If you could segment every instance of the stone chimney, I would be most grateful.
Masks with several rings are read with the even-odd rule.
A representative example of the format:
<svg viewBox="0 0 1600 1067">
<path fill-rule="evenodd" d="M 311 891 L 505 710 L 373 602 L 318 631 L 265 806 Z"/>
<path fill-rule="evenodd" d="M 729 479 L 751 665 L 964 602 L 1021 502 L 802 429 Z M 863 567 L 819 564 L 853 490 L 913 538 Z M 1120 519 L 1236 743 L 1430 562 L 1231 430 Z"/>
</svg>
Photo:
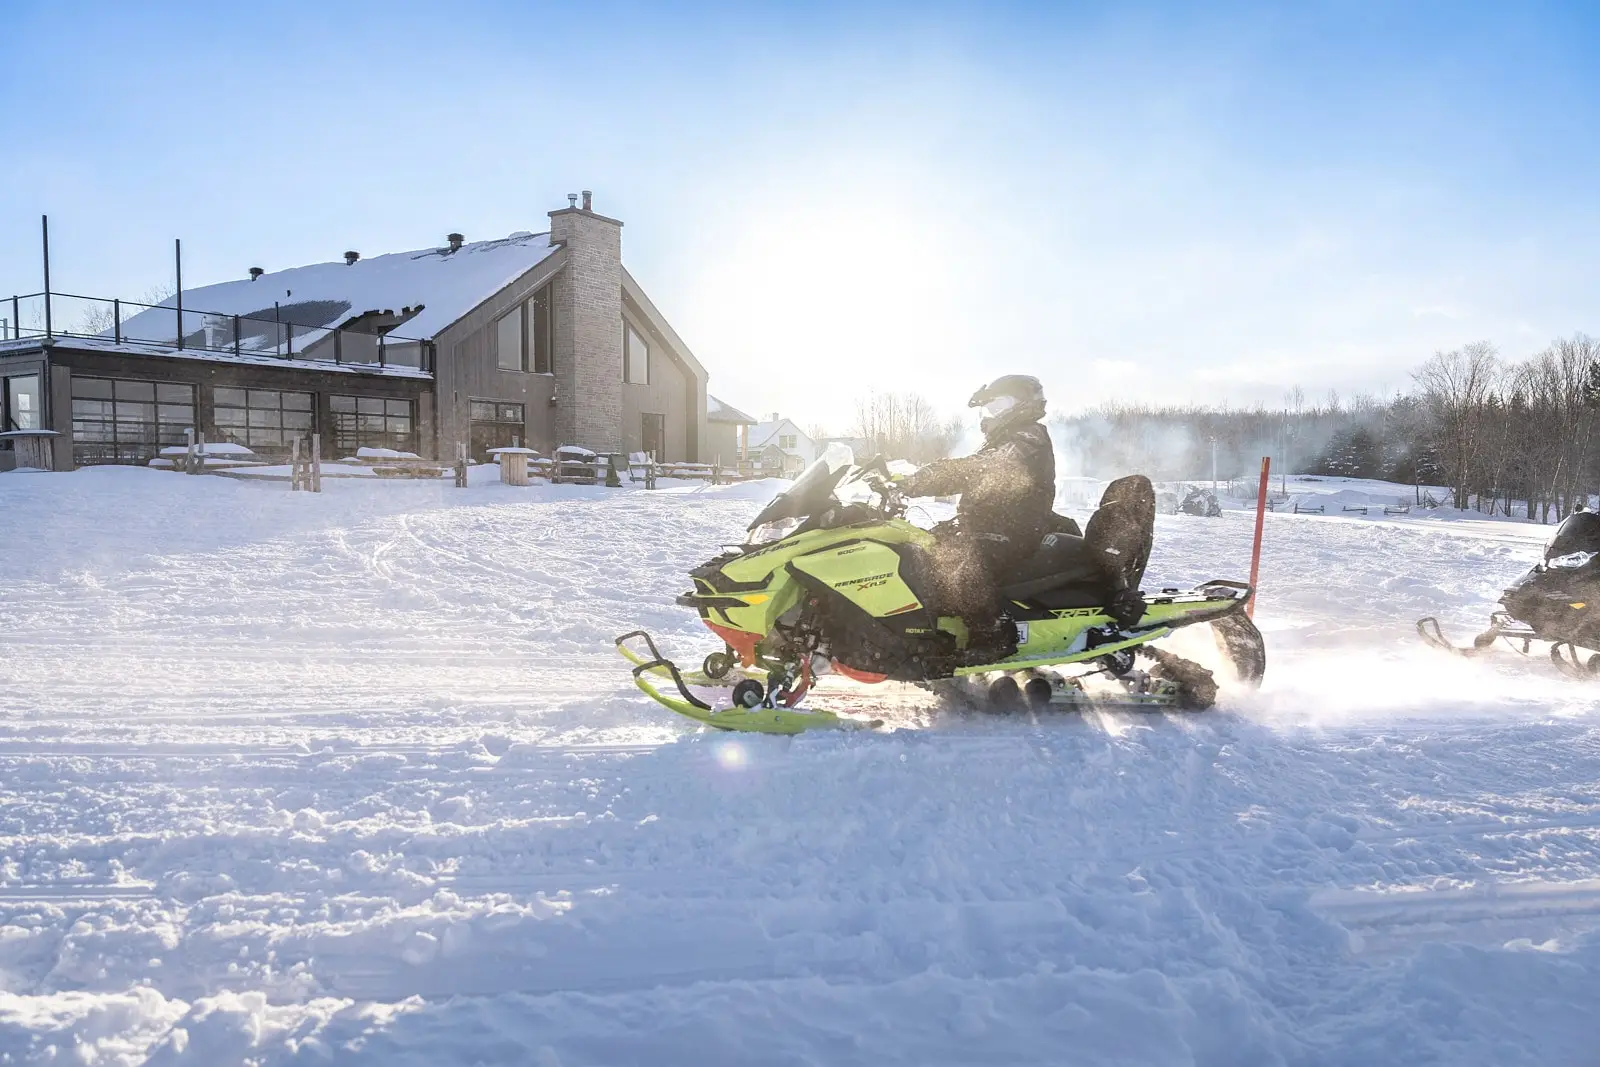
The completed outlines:
<svg viewBox="0 0 1600 1067">
<path fill-rule="evenodd" d="M 621 256 L 621 222 L 592 212 L 592 195 L 584 193 L 584 206 L 563 208 L 549 212 L 551 242 L 565 245 L 567 263 L 552 281 L 554 371 L 559 399 L 556 415 L 557 444 L 576 444 L 601 452 L 620 451 L 623 445 Z"/>
</svg>

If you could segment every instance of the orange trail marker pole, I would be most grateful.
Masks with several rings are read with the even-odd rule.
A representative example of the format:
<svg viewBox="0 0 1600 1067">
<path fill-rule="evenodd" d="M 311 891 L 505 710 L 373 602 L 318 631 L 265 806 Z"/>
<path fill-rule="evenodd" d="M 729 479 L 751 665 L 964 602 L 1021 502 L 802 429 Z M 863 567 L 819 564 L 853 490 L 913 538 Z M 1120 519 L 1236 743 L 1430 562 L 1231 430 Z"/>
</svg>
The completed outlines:
<svg viewBox="0 0 1600 1067">
<path fill-rule="evenodd" d="M 1267 498 L 1270 467 L 1270 457 L 1262 457 L 1257 504 L 1253 545 L 1249 580 L 1252 590 L 1252 596 L 1247 608 L 1247 615 L 1253 618 L 1253 612 L 1257 599 L 1254 593 L 1258 579 Z"/>
</svg>

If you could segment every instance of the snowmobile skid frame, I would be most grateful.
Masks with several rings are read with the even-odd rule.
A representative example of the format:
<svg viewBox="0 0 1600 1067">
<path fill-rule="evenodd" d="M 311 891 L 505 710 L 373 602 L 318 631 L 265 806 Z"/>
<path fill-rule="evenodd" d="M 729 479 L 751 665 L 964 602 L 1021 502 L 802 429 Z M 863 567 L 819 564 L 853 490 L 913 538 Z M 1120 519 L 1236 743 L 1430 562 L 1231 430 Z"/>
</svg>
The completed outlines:
<svg viewBox="0 0 1600 1067">
<path fill-rule="evenodd" d="M 1436 617 L 1425 617 L 1417 621 L 1416 628 L 1423 640 L 1432 647 L 1466 658 L 1472 658 L 1490 650 L 1497 640 L 1504 640 L 1507 646 L 1520 654 L 1531 658 L 1533 641 L 1550 644 L 1548 655 L 1554 667 L 1570 677 L 1585 680 L 1593 680 L 1600 676 L 1600 653 L 1565 640 L 1553 640 L 1539 635 L 1532 627 L 1504 612 L 1496 612 L 1491 615 L 1489 628 L 1473 638 L 1470 647 L 1457 646 L 1445 637 Z M 1586 660 L 1581 657 L 1585 653 L 1589 654 Z"/>
</svg>

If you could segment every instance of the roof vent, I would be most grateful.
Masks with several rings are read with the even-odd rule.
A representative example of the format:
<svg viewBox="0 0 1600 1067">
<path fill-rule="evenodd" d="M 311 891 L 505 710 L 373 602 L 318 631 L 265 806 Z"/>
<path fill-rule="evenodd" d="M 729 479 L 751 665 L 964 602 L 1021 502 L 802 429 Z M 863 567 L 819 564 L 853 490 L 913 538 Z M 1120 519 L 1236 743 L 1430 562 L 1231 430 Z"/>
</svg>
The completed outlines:
<svg viewBox="0 0 1600 1067">
<path fill-rule="evenodd" d="M 576 193 L 570 193 L 566 195 L 569 202 L 569 208 L 576 208 L 577 204 L 578 196 Z"/>
<path fill-rule="evenodd" d="M 592 192 L 588 190 L 582 190 L 582 209 L 587 212 L 592 210 Z"/>
<path fill-rule="evenodd" d="M 447 235 L 447 240 L 449 244 L 449 251 L 453 253 L 460 250 L 464 241 L 463 235 L 459 233 L 451 233 Z"/>
<path fill-rule="evenodd" d="M 351 250 L 344 253 L 344 258 L 347 265 L 354 265 L 360 258 L 360 252 Z"/>
<path fill-rule="evenodd" d="M 258 266 L 253 266 L 249 268 L 248 272 L 252 281 L 256 280 L 265 273 L 264 269 Z"/>
</svg>

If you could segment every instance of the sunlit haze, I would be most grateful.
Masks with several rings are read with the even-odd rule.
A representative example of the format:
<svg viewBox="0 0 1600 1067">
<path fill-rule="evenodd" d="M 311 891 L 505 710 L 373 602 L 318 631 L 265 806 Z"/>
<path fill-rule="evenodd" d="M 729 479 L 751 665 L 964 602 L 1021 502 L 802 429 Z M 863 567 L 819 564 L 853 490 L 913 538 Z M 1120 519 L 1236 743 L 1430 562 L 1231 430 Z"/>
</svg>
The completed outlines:
<svg viewBox="0 0 1600 1067">
<path fill-rule="evenodd" d="M 711 373 L 710 392 L 748 411 L 847 429 L 856 399 L 869 390 L 915 390 L 953 411 L 980 380 L 1012 370 L 1040 375 L 1058 412 L 1113 398 L 1275 403 L 1296 383 L 1308 393 L 1393 390 L 1434 350 L 1487 339 L 1514 356 L 1595 324 L 1597 21 L 1590 7 L 1444 4 L 948 6 L 412 5 L 98 5 L 12 2 L 0 6 L 0 291 L 39 289 L 38 215 L 50 214 L 55 289 L 132 298 L 171 278 L 171 238 L 183 237 L 188 286 L 299 264 L 433 245 L 454 229 L 474 240 L 544 226 L 569 191 L 594 189 L 596 210 L 624 220 L 624 261 Z"/>
</svg>

